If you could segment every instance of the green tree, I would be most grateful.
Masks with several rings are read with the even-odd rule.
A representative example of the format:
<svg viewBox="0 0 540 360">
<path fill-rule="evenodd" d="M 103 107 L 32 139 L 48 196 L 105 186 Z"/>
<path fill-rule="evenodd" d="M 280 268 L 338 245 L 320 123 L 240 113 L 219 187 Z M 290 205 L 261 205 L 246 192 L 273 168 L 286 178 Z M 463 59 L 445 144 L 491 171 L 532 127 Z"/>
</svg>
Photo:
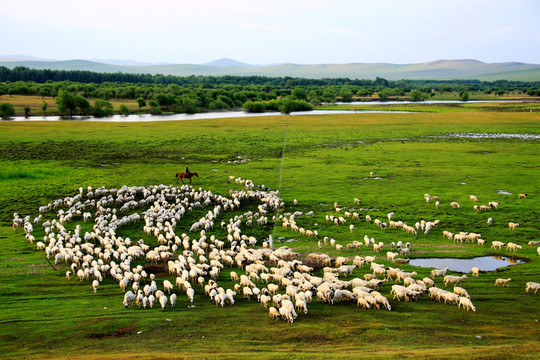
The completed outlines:
<svg viewBox="0 0 540 360">
<path fill-rule="evenodd" d="M 307 94 L 304 88 L 300 87 L 296 87 L 298 88 L 294 88 L 291 92 L 293 99 L 302 100 L 307 100 Z"/>
<path fill-rule="evenodd" d="M 0 104 L 0 114 L 2 118 L 2 119 L 7 120 L 11 118 L 11 117 L 15 115 L 15 110 L 12 104 L 10 103 L 4 103 Z"/>
<path fill-rule="evenodd" d="M 76 95 L 75 98 L 76 109 L 80 115 L 87 115 L 91 112 L 92 108 L 88 100 L 86 99 L 81 95 Z"/>
<path fill-rule="evenodd" d="M 462 101 L 468 101 L 469 95 L 466 91 L 462 91 L 464 92 L 461 92 L 460 97 Z"/>
<path fill-rule="evenodd" d="M 94 105 L 92 109 L 92 114 L 96 117 L 104 117 L 113 115 L 113 108 L 112 104 L 108 101 L 104 100 L 98 100 L 100 99 L 96 100 L 95 99 Z"/>
<path fill-rule="evenodd" d="M 28 118 L 30 113 L 31 108 L 27 105 L 24 105 L 23 110 L 24 108 L 24 114 L 25 118 Z"/>
<path fill-rule="evenodd" d="M 119 108 L 119 111 L 121 115 L 128 116 L 130 113 L 129 109 L 123 104 L 121 104 Z"/>
<path fill-rule="evenodd" d="M 424 95 L 421 91 L 417 90 L 412 90 L 410 93 L 410 97 L 411 101 L 423 101 L 424 99 Z"/>
<path fill-rule="evenodd" d="M 47 102 L 44 101 L 41 106 L 42 112 L 43 110 L 43 115 L 46 116 L 46 111 L 48 106 Z"/>
<path fill-rule="evenodd" d="M 378 92 L 379 99 L 381 102 L 385 102 L 389 100 L 389 97 L 388 90 L 384 89 L 384 90 Z"/>
<path fill-rule="evenodd" d="M 75 101 L 75 97 L 72 93 L 65 90 L 60 90 L 57 97 L 56 96 L 55 102 L 60 112 L 65 115 L 69 115 L 69 117 L 72 117 L 76 110 L 77 106 Z"/>
<path fill-rule="evenodd" d="M 349 89 L 342 89 L 339 94 L 339 95 L 341 98 L 342 102 L 351 102 L 353 98 L 353 92 Z"/>
<path fill-rule="evenodd" d="M 279 107 L 280 112 L 283 114 L 289 115 L 291 112 L 295 110 L 296 105 L 294 100 L 290 99 L 284 99 L 281 103 Z"/>
</svg>

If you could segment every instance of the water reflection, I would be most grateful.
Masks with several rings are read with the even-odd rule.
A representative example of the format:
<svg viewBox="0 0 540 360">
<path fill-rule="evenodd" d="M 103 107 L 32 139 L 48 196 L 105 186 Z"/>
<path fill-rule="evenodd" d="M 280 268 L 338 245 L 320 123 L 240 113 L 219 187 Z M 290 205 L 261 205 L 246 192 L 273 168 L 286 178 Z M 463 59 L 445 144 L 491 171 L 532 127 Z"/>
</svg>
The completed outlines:
<svg viewBox="0 0 540 360">
<path fill-rule="evenodd" d="M 411 259 L 409 264 L 411 265 L 428 268 L 438 268 L 442 269 L 448 267 L 450 271 L 465 273 L 471 272 L 472 267 L 476 267 L 483 271 L 494 271 L 500 268 L 511 265 L 515 265 L 524 263 L 524 261 L 516 258 L 496 256 L 486 256 L 482 257 L 478 257 L 469 259 L 443 258 L 427 258 Z"/>
</svg>

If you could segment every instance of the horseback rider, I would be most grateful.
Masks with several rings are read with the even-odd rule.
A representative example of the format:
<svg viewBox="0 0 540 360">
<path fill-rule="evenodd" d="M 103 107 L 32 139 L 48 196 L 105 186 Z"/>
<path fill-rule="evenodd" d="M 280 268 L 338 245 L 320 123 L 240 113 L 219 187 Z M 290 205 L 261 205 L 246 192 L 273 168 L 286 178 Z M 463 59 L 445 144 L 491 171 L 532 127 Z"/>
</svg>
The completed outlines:
<svg viewBox="0 0 540 360">
<path fill-rule="evenodd" d="M 185 173 L 189 178 L 189 174 L 191 173 L 188 167 L 188 165 L 186 165 L 185 169 Z"/>
</svg>

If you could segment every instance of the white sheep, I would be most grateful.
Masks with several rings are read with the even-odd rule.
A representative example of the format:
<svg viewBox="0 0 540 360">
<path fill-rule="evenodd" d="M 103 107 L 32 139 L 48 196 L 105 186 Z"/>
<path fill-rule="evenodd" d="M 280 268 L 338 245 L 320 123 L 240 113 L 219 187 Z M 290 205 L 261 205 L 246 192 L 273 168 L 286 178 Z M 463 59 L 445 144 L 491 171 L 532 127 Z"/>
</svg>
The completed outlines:
<svg viewBox="0 0 540 360">
<path fill-rule="evenodd" d="M 476 196 L 474 195 L 470 195 L 470 200 L 476 202 L 478 202 L 478 200 Z"/>
<path fill-rule="evenodd" d="M 129 291 L 125 293 L 124 298 L 123 304 L 125 308 L 129 308 L 127 307 L 136 299 L 136 295 L 133 292 Z"/>
<path fill-rule="evenodd" d="M 507 245 L 507 250 L 512 250 L 513 252 L 517 252 L 518 249 L 522 249 L 522 246 L 511 242 L 510 241 Z"/>
<path fill-rule="evenodd" d="M 193 287 L 192 289 L 191 287 L 186 290 L 186 295 L 187 295 L 190 302 L 193 303 L 194 299 L 194 292 Z"/>
<path fill-rule="evenodd" d="M 499 241 L 492 241 L 492 245 L 491 248 L 496 249 L 500 249 L 507 244 L 504 243 Z"/>
<path fill-rule="evenodd" d="M 164 280 L 163 283 L 164 291 L 168 291 L 169 295 L 170 294 L 172 289 L 173 289 L 173 286 L 171 282 L 167 280 Z"/>
<path fill-rule="evenodd" d="M 478 267 L 474 267 L 471 269 L 472 275 L 472 276 L 477 277 L 479 277 L 480 269 Z"/>
<path fill-rule="evenodd" d="M 460 204 L 456 202 L 451 202 L 451 207 L 455 209 L 456 208 L 460 208 Z"/>
<path fill-rule="evenodd" d="M 462 296 L 459 298 L 458 307 L 459 309 L 461 306 L 468 311 L 471 310 L 475 313 L 476 309 L 472 302 L 469 298 Z"/>
<path fill-rule="evenodd" d="M 280 314 L 276 308 L 272 306 L 272 307 L 269 308 L 269 317 L 272 319 L 278 319 L 280 316 Z"/>
<path fill-rule="evenodd" d="M 174 293 L 170 295 L 170 303 L 171 307 L 174 307 L 176 305 L 177 295 Z"/>
<path fill-rule="evenodd" d="M 467 290 L 461 287 L 455 286 L 453 292 L 454 290 L 454 293 L 463 297 L 469 298 L 470 300 L 470 296 L 467 291 Z"/>
<path fill-rule="evenodd" d="M 447 271 L 448 271 L 448 267 L 444 268 L 446 269 L 433 269 L 431 272 L 431 277 L 434 278 L 440 276 L 445 276 Z"/>
<path fill-rule="evenodd" d="M 495 280 L 495 286 L 501 285 L 502 287 L 506 286 L 507 287 L 509 286 L 508 283 L 513 280 L 510 278 L 505 279 L 499 278 Z"/>
<path fill-rule="evenodd" d="M 514 231 L 516 228 L 517 227 L 519 226 L 519 223 L 509 222 L 508 225 L 510 230 Z"/>
<path fill-rule="evenodd" d="M 98 280 L 93 280 L 92 285 L 94 293 L 95 294 L 96 294 L 99 284 Z"/>
<path fill-rule="evenodd" d="M 458 276 L 448 275 L 444 277 L 445 287 L 449 286 L 448 285 L 448 284 L 452 284 L 456 285 L 457 284 L 461 284 L 461 283 L 463 280 L 468 278 L 467 275 Z"/>
<path fill-rule="evenodd" d="M 532 282 L 527 282 L 526 285 L 526 292 L 529 293 L 529 290 L 535 290 L 534 295 L 540 288 L 540 283 Z"/>
<path fill-rule="evenodd" d="M 164 295 L 162 295 L 159 299 L 160 305 L 161 305 L 161 309 L 163 312 L 168 301 L 168 298 Z"/>
</svg>

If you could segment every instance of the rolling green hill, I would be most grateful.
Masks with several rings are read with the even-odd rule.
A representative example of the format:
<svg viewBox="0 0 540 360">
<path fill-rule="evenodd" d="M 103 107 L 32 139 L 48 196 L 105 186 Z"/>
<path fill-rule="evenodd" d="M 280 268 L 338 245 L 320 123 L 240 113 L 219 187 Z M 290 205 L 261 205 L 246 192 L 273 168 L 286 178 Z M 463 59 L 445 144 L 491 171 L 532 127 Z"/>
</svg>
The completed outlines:
<svg viewBox="0 0 540 360">
<path fill-rule="evenodd" d="M 462 79 L 497 80 L 502 79 L 508 80 L 540 81 L 540 65 L 514 62 L 498 63 L 486 63 L 474 60 L 443 60 L 414 64 L 366 63 L 332 64 L 283 64 L 254 67 L 250 65 L 242 66 L 231 66 L 183 64 L 150 65 L 142 66 L 115 65 L 83 60 L 51 61 L 4 61 L 0 57 L 0 64 L 9 68 L 20 66 L 38 69 L 69 70 L 84 70 L 100 72 L 144 73 L 182 76 L 197 75 L 232 75 L 245 76 L 249 75 L 302 77 L 309 78 L 327 78 L 346 77 L 356 79 L 373 79 L 377 77 L 382 77 L 390 80 L 409 79 L 428 79 L 439 80 Z"/>
</svg>

